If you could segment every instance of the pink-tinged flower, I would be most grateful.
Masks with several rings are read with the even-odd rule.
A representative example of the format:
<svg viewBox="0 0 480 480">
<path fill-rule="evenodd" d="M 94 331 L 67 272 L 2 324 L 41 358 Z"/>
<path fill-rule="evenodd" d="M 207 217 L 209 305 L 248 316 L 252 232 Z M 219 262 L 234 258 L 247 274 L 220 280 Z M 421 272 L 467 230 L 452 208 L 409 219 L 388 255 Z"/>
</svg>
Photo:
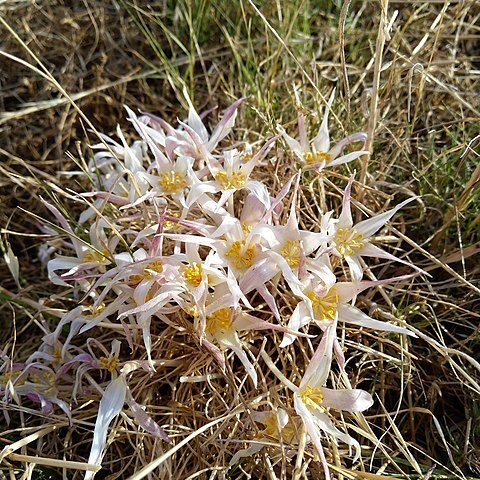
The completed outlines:
<svg viewBox="0 0 480 480">
<path fill-rule="evenodd" d="M 360 452 L 360 445 L 354 438 L 338 429 L 332 421 L 330 410 L 335 410 L 355 412 L 361 412 L 369 408 L 374 403 L 371 395 L 361 389 L 333 389 L 325 387 L 330 372 L 333 354 L 333 347 L 336 336 L 336 320 L 324 330 L 321 341 L 314 354 L 306 370 L 298 387 L 290 382 L 276 367 L 265 351 L 261 352 L 262 357 L 273 372 L 293 393 L 295 411 L 300 417 L 307 433 L 320 457 L 325 473 L 326 479 L 331 479 L 321 440 L 323 434 L 327 434 L 335 440 L 339 440 L 356 449 L 354 461 L 358 459 Z"/>
<path fill-rule="evenodd" d="M 363 155 L 370 154 L 365 150 L 361 150 L 342 155 L 344 148 L 348 145 L 355 142 L 361 141 L 365 142 L 367 135 L 362 132 L 351 135 L 340 141 L 335 146 L 331 147 L 328 126 L 328 120 L 329 114 L 334 97 L 335 91 L 334 89 L 328 101 L 320 128 L 315 138 L 311 141 L 308 140 L 305 125 L 305 119 L 299 107 L 298 121 L 299 139 L 297 140 L 288 135 L 282 127 L 278 127 L 280 132 L 291 150 L 306 167 L 318 170 L 322 170 L 326 167 L 330 167 L 340 165 L 356 159 Z"/>
<path fill-rule="evenodd" d="M 174 150 L 176 154 L 189 156 L 196 159 L 206 159 L 216 147 L 219 142 L 229 134 L 234 125 L 237 113 L 237 109 L 244 99 L 239 99 L 226 109 L 222 118 L 211 134 L 208 131 L 193 105 L 185 88 L 184 95 L 189 105 L 189 110 L 187 122 L 179 122 L 185 131 L 176 130 L 174 134 L 170 133 L 166 140 L 166 145 L 167 149 Z"/>
<path fill-rule="evenodd" d="M 298 303 L 288 323 L 288 328 L 294 332 L 314 321 L 323 330 L 337 321 L 346 323 L 379 331 L 386 331 L 415 336 L 415 334 L 407 329 L 385 322 L 373 319 L 351 304 L 358 294 L 369 288 L 393 283 L 411 278 L 412 274 L 384 280 L 372 281 L 326 283 L 315 275 L 311 275 L 309 279 L 304 283 L 304 299 Z M 287 333 L 279 346 L 284 347 L 290 345 L 295 339 L 295 335 Z M 335 337 L 334 345 L 337 352 L 341 353 L 341 349 Z"/>
<path fill-rule="evenodd" d="M 230 466 L 234 465 L 242 458 L 252 456 L 271 444 L 270 437 L 285 444 L 289 444 L 296 441 L 296 425 L 293 425 L 288 416 L 287 412 L 280 407 L 275 411 L 253 412 L 249 415 L 253 421 L 263 424 L 264 429 L 259 432 L 256 439 L 249 442 L 250 446 L 235 453 L 229 463 Z"/>
<path fill-rule="evenodd" d="M 37 361 L 27 364 L 23 372 L 16 377 L 13 389 L 14 395 L 24 396 L 41 405 L 42 413 L 49 414 L 53 412 L 53 405 L 57 405 L 67 416 L 71 424 L 72 421 L 71 412 L 68 404 L 59 397 L 59 392 L 56 380 L 55 372 L 50 368 Z"/>
<path fill-rule="evenodd" d="M 165 197 L 170 197 L 184 207 L 186 206 L 185 197 L 186 190 L 194 183 L 195 174 L 192 169 L 193 163 L 193 158 L 185 156 L 180 156 L 173 162 L 162 163 L 156 167 L 156 174 L 145 174 L 146 178 L 153 188 L 143 197 L 137 202 L 160 196 Z"/>
<path fill-rule="evenodd" d="M 353 181 L 353 175 L 349 181 L 345 190 L 342 210 L 338 222 L 331 227 L 333 253 L 338 256 L 345 259 L 349 267 L 353 282 L 357 282 L 361 280 L 363 276 L 363 268 L 359 259 L 363 256 L 380 258 L 399 262 L 409 266 L 419 272 L 424 273 L 420 268 L 389 253 L 370 243 L 370 238 L 379 230 L 394 216 L 396 212 L 409 203 L 417 198 L 416 197 L 410 198 L 402 202 L 391 210 L 373 216 L 354 225 L 350 208 L 351 189 Z"/>
<path fill-rule="evenodd" d="M 253 365 L 244 350 L 245 345 L 239 337 L 237 332 L 256 330 L 274 330 L 282 332 L 286 331 L 285 327 L 280 326 L 258 318 L 247 313 L 237 306 L 235 300 L 225 284 L 217 286 L 205 309 L 206 319 L 205 331 L 207 340 L 217 343 L 222 350 L 233 350 L 244 366 L 256 387 L 257 383 L 257 374 Z"/>
<path fill-rule="evenodd" d="M 250 177 L 253 170 L 269 151 L 273 144 L 274 139 L 270 139 L 255 156 L 246 161 L 238 150 L 234 149 L 223 152 L 223 163 L 211 156 L 205 159 L 207 163 L 209 170 L 215 180 L 198 182 L 192 187 L 187 199 L 187 206 L 191 207 L 202 195 L 222 192 L 221 197 L 217 203 L 217 210 L 228 202 L 235 192 L 244 189 L 248 190 L 264 205 L 267 210 L 270 206 L 270 197 L 267 189 L 265 185 L 259 181 L 253 180 Z"/>
<path fill-rule="evenodd" d="M 332 360 L 333 343 L 336 336 L 336 322 L 327 328 L 317 349 L 306 370 L 298 388 L 294 393 L 294 406 L 297 414 L 301 417 L 310 438 L 319 454 L 324 467 L 326 478 L 331 478 L 321 442 L 322 433 L 326 433 L 335 439 L 343 442 L 356 449 L 354 461 L 360 456 L 360 444 L 349 435 L 337 429 L 330 418 L 329 410 L 336 410 L 354 412 L 361 412 L 367 409 L 374 403 L 370 394 L 360 389 L 331 389 L 324 386 L 328 378 Z"/>
<path fill-rule="evenodd" d="M 81 276 L 84 272 L 92 270 L 102 270 L 104 266 L 110 264 L 112 255 L 119 241 L 118 236 L 114 235 L 109 238 L 105 232 L 105 230 L 114 228 L 114 225 L 108 223 L 103 219 L 99 219 L 92 224 L 89 231 L 89 243 L 83 240 L 75 234 L 65 218 L 56 207 L 41 199 L 43 203 L 55 217 L 66 234 L 69 236 L 70 242 L 65 245 L 69 248 L 73 249 L 76 255 L 75 257 L 60 255 L 48 262 L 48 275 L 53 284 L 68 286 L 66 280 L 74 280 L 78 279 L 81 285 L 88 288 L 88 283 L 82 282 Z M 55 273 L 60 270 L 68 270 L 61 275 Z"/>
</svg>

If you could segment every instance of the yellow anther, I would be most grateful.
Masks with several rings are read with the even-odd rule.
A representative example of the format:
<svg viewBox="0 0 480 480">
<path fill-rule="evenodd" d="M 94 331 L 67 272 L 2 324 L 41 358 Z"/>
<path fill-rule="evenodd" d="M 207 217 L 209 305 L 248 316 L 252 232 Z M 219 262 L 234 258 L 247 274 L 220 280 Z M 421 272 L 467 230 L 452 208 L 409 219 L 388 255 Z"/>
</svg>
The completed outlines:
<svg viewBox="0 0 480 480">
<path fill-rule="evenodd" d="M 312 387 L 308 385 L 300 392 L 300 397 L 302 401 L 306 406 L 319 411 L 324 413 L 325 409 L 322 405 L 323 401 L 323 394 L 319 388 Z"/>
<path fill-rule="evenodd" d="M 266 427 L 263 432 L 265 434 L 274 437 L 278 437 L 278 430 L 277 419 L 276 415 L 273 413 L 267 417 L 263 422 Z"/>
<path fill-rule="evenodd" d="M 242 223 L 241 225 L 243 233 L 246 235 L 248 235 L 253 229 L 253 225 L 249 225 L 245 223 Z"/>
<path fill-rule="evenodd" d="M 172 170 L 172 171 L 161 174 L 158 181 L 159 186 L 162 188 L 163 192 L 167 194 L 171 194 L 176 193 L 182 190 L 187 186 L 187 182 L 186 178 L 179 173 Z"/>
<path fill-rule="evenodd" d="M 201 264 L 195 262 L 191 264 L 183 267 L 182 271 L 185 281 L 190 285 L 194 287 L 198 287 L 201 283 L 203 278 L 203 270 Z"/>
<path fill-rule="evenodd" d="M 19 380 L 16 379 L 21 375 L 22 372 L 18 370 L 14 371 L 7 371 L 0 376 L 0 384 L 5 386 L 9 381 L 16 384 L 17 385 L 22 385 L 25 381 L 25 377 L 23 377 Z"/>
<path fill-rule="evenodd" d="M 337 310 L 339 299 L 336 289 L 336 287 L 332 287 L 324 296 L 320 296 L 311 291 L 306 294 L 311 301 L 314 315 L 317 320 L 334 320 Z"/>
<path fill-rule="evenodd" d="M 285 242 L 280 252 L 280 253 L 286 260 L 290 267 L 295 268 L 299 266 L 301 258 L 301 253 L 300 244 L 298 240 L 289 240 Z"/>
<path fill-rule="evenodd" d="M 308 164 L 313 164 L 322 162 L 324 161 L 327 165 L 331 159 L 331 154 L 327 152 L 316 152 L 314 153 L 310 152 L 306 152 L 304 155 L 305 162 Z"/>
<path fill-rule="evenodd" d="M 231 327 L 232 316 L 230 308 L 223 308 L 216 311 L 210 315 L 206 319 L 206 331 L 213 335 L 218 332 L 224 332 L 230 329 Z"/>
<path fill-rule="evenodd" d="M 112 375 L 116 371 L 118 367 L 119 361 L 118 357 L 114 356 L 110 358 L 108 357 L 104 357 L 104 356 L 99 358 L 99 360 L 100 368 L 108 370 Z"/>
<path fill-rule="evenodd" d="M 235 171 L 230 174 L 224 171 L 219 171 L 215 176 L 215 178 L 220 184 L 224 190 L 240 188 L 244 186 L 246 181 L 246 177 L 243 173 L 239 171 Z"/>
<path fill-rule="evenodd" d="M 238 270 L 245 271 L 253 265 L 255 254 L 255 246 L 248 244 L 247 245 L 245 240 L 232 242 L 230 248 L 226 251 L 225 255 L 229 260 L 232 266 Z"/>
<path fill-rule="evenodd" d="M 148 263 L 144 268 L 142 273 L 132 275 L 128 278 L 128 282 L 131 286 L 139 283 L 144 280 L 150 280 L 154 278 L 157 274 L 162 272 L 163 268 L 163 262 L 160 260 L 155 260 Z"/>
<path fill-rule="evenodd" d="M 88 318 L 92 318 L 96 317 L 102 313 L 105 309 L 106 307 L 107 306 L 103 303 L 96 306 L 93 306 L 89 307 L 89 309 L 91 313 L 87 314 L 83 315 Z"/>
<path fill-rule="evenodd" d="M 103 263 L 107 261 L 107 256 L 108 258 L 109 252 L 106 250 L 102 250 L 101 253 L 94 250 L 90 250 L 83 255 L 82 261 L 85 263 Z"/>
<path fill-rule="evenodd" d="M 334 242 L 335 242 L 336 248 L 340 255 L 344 256 L 347 255 L 349 256 L 354 254 L 364 247 L 365 243 L 363 240 L 363 235 L 359 233 L 354 229 L 344 228 L 340 228 L 336 230 Z"/>
</svg>

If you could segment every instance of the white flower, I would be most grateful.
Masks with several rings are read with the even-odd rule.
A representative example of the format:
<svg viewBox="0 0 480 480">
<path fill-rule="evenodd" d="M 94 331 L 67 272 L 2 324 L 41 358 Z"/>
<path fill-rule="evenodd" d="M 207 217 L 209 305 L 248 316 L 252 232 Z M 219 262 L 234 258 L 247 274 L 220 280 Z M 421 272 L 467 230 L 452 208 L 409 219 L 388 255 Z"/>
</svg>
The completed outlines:
<svg viewBox="0 0 480 480">
<path fill-rule="evenodd" d="M 293 153 L 297 156 L 302 164 L 306 165 L 306 168 L 313 168 L 317 170 L 323 170 L 324 168 L 343 164 L 351 161 L 370 152 L 362 150 L 352 152 L 345 155 L 340 155 L 348 144 L 359 141 L 365 142 L 367 135 L 362 132 L 351 135 L 340 141 L 335 146 L 331 147 L 328 126 L 328 119 L 335 92 L 335 88 L 329 99 L 319 131 L 312 141 L 308 141 L 305 125 L 305 119 L 299 108 L 298 120 L 299 140 L 297 140 L 288 135 L 282 127 L 278 128 L 283 137 Z"/>
</svg>

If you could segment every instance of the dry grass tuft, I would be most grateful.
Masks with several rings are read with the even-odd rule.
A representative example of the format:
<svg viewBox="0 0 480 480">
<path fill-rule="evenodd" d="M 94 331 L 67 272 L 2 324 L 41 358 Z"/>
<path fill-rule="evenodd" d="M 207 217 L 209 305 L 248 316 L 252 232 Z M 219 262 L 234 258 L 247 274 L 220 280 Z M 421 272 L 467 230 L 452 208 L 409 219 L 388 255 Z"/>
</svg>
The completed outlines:
<svg viewBox="0 0 480 480">
<path fill-rule="evenodd" d="M 420 280 L 373 290 L 358 299 L 363 310 L 379 320 L 394 320 L 410 325 L 420 338 L 414 340 L 345 327 L 341 339 L 350 356 L 348 371 L 353 386 L 372 392 L 377 402 L 367 413 L 339 419 L 363 437 L 362 463 L 348 469 L 342 461 L 347 449 L 331 444 L 329 462 L 339 478 L 479 478 L 480 396 L 479 334 L 480 290 L 479 142 L 479 2 L 357 1 L 344 3 L 344 28 L 340 30 L 341 2 L 266 2 L 260 11 L 252 1 L 222 2 L 217 0 L 158 2 L 88 0 L 80 2 L 3 1 L 1 16 L 23 43 L 0 24 L 2 68 L 0 100 L 0 215 L 2 245 L 9 243 L 20 261 L 20 290 L 5 265 L 1 266 L 0 346 L 3 354 L 20 362 L 35 350 L 45 327 L 53 328 L 62 312 L 77 305 L 73 299 L 68 304 L 48 282 L 36 252 L 45 239 L 39 232 L 39 220 L 25 211 L 50 219 L 38 197 L 60 203 L 72 219 L 79 209 L 69 192 L 80 190 L 82 181 L 69 174 L 91 156 L 90 144 L 98 142 L 79 110 L 97 130 L 110 135 L 118 123 L 128 132 L 123 104 L 173 120 L 186 114 L 178 98 L 183 82 L 189 87 L 199 111 L 227 105 L 234 97 L 249 96 L 236 122 L 245 138 L 273 134 L 277 123 L 295 129 L 294 85 L 300 89 L 305 111 L 316 112 L 333 84 L 340 90 L 334 109 L 337 138 L 357 130 L 369 131 L 373 153 L 358 188 L 363 200 L 356 211 L 371 214 L 413 192 L 421 197 L 381 238 L 392 251 L 398 251 L 433 275 L 429 284 Z M 113 425 L 103 466 L 117 478 L 230 478 L 322 478 L 321 469 L 306 449 L 303 459 L 309 473 L 295 472 L 288 445 L 283 446 L 281 460 L 274 468 L 269 453 L 280 451 L 275 447 L 225 473 L 230 458 L 241 446 L 234 439 L 247 428 L 250 411 L 280 404 L 291 410 L 288 396 L 271 372 L 260 380 L 258 391 L 245 388 L 246 376 L 233 356 L 228 358 L 226 374 L 200 348 L 180 317 L 168 328 L 158 325 L 152 331 L 156 374 L 134 371 L 128 381 L 135 398 L 171 436 L 174 447 L 141 432 L 126 412 Z M 3 461 L 0 472 L 11 478 L 82 478 L 90 445 L 100 391 L 92 387 L 91 401 L 73 405 L 76 421 L 71 429 L 60 412 L 42 417 L 31 403 L 0 405 L 11 421 L 0 433 Z M 336 174 L 306 183 L 300 196 L 305 228 L 314 227 L 325 206 L 337 208 L 349 171 L 347 167 Z M 265 351 L 293 382 L 300 380 L 313 348 L 279 349 L 256 338 L 252 348 L 262 372 L 268 372 L 260 352 Z M 276 172 L 261 172 L 261 179 L 278 188 L 291 173 L 292 165 L 279 147 Z M 370 278 L 406 273 L 392 266 L 374 266 Z M 49 71 L 77 107 L 32 68 Z M 122 352 L 123 359 L 145 357 L 141 340 L 132 351 Z M 111 338 L 108 325 L 98 331 L 98 340 Z M 286 296 L 281 314 L 291 314 L 291 299 Z M 334 373 L 332 381 L 341 386 L 345 379 Z M 25 45 L 40 59 L 41 66 L 29 55 Z M 318 116 L 310 114 L 311 125 L 318 123 Z"/>
</svg>

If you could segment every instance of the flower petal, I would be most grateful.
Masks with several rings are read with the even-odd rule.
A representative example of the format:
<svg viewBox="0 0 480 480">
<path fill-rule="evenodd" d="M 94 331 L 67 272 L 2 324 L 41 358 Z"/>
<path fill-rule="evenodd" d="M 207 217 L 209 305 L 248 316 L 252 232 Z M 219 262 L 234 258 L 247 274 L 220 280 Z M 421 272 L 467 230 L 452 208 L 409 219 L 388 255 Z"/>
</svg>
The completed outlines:
<svg viewBox="0 0 480 480">
<path fill-rule="evenodd" d="M 350 228 L 353 226 L 353 222 L 350 203 L 351 197 L 351 189 L 354 178 L 354 174 L 350 178 L 345 190 L 344 194 L 342 210 L 337 223 L 337 228 Z"/>
<path fill-rule="evenodd" d="M 409 203 L 417 199 L 416 197 L 412 197 L 402 202 L 392 209 L 380 214 L 378 214 L 366 220 L 364 220 L 355 225 L 355 228 L 358 233 L 362 234 L 365 239 L 370 237 L 385 225 L 386 222 L 391 219 L 396 212 Z"/>
<path fill-rule="evenodd" d="M 121 411 L 124 405 L 127 387 L 124 376 L 120 375 L 119 377 L 111 382 L 105 390 L 104 394 L 100 402 L 97 418 L 94 431 L 94 436 L 88 462 L 90 464 L 96 464 L 100 465 L 107 437 L 108 428 L 111 422 Z M 83 480 L 88 480 L 93 479 L 95 472 L 87 471 Z"/>
<path fill-rule="evenodd" d="M 313 141 L 313 146 L 317 152 L 329 152 L 330 148 L 330 140 L 328 128 L 328 123 L 329 113 L 334 100 L 335 92 L 335 87 L 330 96 L 326 107 L 321 125 L 317 135 Z"/>
<path fill-rule="evenodd" d="M 372 406 L 374 402 L 373 399 L 369 393 L 360 389 L 343 389 L 335 390 L 323 387 L 321 390 L 323 395 L 323 405 L 327 408 L 352 412 L 362 412 Z"/>
<path fill-rule="evenodd" d="M 412 332 L 405 328 L 394 325 L 383 321 L 375 320 L 370 317 L 357 308 L 348 304 L 343 305 L 339 305 L 338 310 L 339 320 L 350 324 L 373 329 L 379 331 L 386 331 L 395 332 L 400 334 L 404 334 L 416 337 L 415 333 Z"/>
</svg>

